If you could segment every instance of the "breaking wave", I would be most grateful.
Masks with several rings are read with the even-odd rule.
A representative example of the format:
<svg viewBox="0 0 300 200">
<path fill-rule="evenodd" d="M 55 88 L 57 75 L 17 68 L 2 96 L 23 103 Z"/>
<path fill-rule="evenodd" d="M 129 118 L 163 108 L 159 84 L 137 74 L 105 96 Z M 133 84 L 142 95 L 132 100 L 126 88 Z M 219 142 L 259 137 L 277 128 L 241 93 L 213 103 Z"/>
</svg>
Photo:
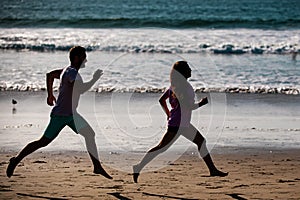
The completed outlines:
<svg viewBox="0 0 300 200">
<path fill-rule="evenodd" d="M 247 87 L 243 86 L 244 87 L 226 87 L 222 88 L 214 87 L 201 87 L 195 88 L 195 93 L 239 93 L 244 94 L 248 93 L 257 94 L 279 94 L 296 95 L 300 95 L 300 88 L 286 87 L 280 87 L 276 88 L 267 86 L 255 87 L 251 86 Z M 121 93 L 163 93 L 166 89 L 166 87 L 159 88 L 155 87 L 119 87 L 99 86 L 89 91 L 91 92 L 106 93 L 116 92 Z M 0 91 L 29 91 L 31 92 L 46 91 L 46 87 L 35 84 L 7 84 L 2 82 L 0 85 Z M 53 91 L 58 91 L 57 86 Z"/>
</svg>

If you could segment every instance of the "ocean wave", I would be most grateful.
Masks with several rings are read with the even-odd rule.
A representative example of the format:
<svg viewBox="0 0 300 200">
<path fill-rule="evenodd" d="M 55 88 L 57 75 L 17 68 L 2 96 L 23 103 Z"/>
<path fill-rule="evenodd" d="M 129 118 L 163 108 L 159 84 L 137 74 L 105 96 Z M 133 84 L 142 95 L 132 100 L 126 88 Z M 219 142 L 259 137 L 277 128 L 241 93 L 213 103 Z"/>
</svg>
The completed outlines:
<svg viewBox="0 0 300 200">
<path fill-rule="evenodd" d="M 161 18 L 152 17 L 148 18 L 135 17 L 121 17 L 99 18 L 78 18 L 80 19 L 72 18 L 68 19 L 56 18 L 43 19 L 39 18 L 22 18 L 9 17 L 0 19 L 0 27 L 5 28 L 17 28 L 15 27 L 24 28 L 36 27 L 43 28 L 144 28 L 148 27 L 165 28 L 174 28 L 178 29 L 191 28 L 219 28 L 223 29 L 230 28 L 241 28 L 278 29 L 291 28 L 295 29 L 300 28 L 300 20 L 292 18 L 280 19 L 272 19 L 252 18 L 240 19 L 242 18 L 222 19 L 200 19 L 202 18 L 194 19 L 183 19 Z"/>
<path fill-rule="evenodd" d="M 247 87 L 246 86 L 242 87 L 199 87 L 195 88 L 195 93 L 237 93 L 244 94 L 248 93 L 255 94 L 279 94 L 296 95 L 300 95 L 300 88 L 286 87 L 279 87 L 275 88 L 275 87 L 264 86 L 258 87 L 251 86 Z M 123 87 L 105 86 L 100 86 L 96 88 L 94 88 L 89 92 L 106 93 L 110 93 L 114 92 L 121 93 L 163 93 L 166 89 L 166 87 L 160 87 L 162 88 L 154 87 L 129 87 L 125 88 Z M 46 91 L 46 89 L 44 86 L 29 84 L 16 84 L 12 85 L 1 83 L 0 86 L 0 91 L 18 91 L 22 92 L 29 91 L 31 92 Z M 58 91 L 58 87 L 54 87 L 53 91 Z"/>
<path fill-rule="evenodd" d="M 141 44 L 140 46 L 135 45 L 131 46 L 125 45 L 107 45 L 109 46 L 90 45 L 84 46 L 88 52 L 92 51 L 113 52 L 143 53 L 167 53 L 171 54 L 178 53 L 207 53 L 231 55 L 254 54 L 289 54 L 300 53 L 300 49 L 298 49 L 298 44 L 290 45 L 284 44 L 275 48 L 274 49 L 274 45 L 262 45 L 259 47 L 253 46 L 250 44 L 243 47 L 237 47 L 233 44 L 227 44 L 220 47 L 218 46 L 213 46 L 209 44 L 201 44 L 194 48 L 186 47 L 178 47 L 178 44 L 171 47 L 167 45 L 165 47 L 161 45 L 145 45 Z M 10 44 L 0 44 L 0 49 L 3 50 L 28 51 L 46 52 L 61 51 L 69 51 L 73 45 L 68 45 L 42 44 L 38 45 L 24 44 L 10 42 Z M 9 40 L 6 38 L 0 38 L 0 40 Z"/>
<path fill-rule="evenodd" d="M 300 53 L 299 40 L 299 30 L 293 30 L 277 31 L 271 30 L 267 31 L 263 30 L 250 30 L 246 29 L 226 30 L 195 29 L 189 30 L 148 28 L 138 29 L 46 29 L 28 28 L 22 29 L 17 28 L 13 29 L 0 29 L 0 50 L 30 51 L 46 52 L 59 51 L 68 51 L 73 45 L 80 45 L 85 47 L 89 51 L 116 52 L 147 53 L 201 53 L 226 54 L 288 54 L 296 52 Z"/>
<path fill-rule="evenodd" d="M 124 1 L 117 0 L 113 1 L 105 0 L 83 1 L 77 0 L 62 2 L 64 1 L 40 1 L 36 0 L 26 1 L 15 1 L 3 0 L 0 16 L 0 27 L 7 28 L 23 27 L 48 28 L 139 28 L 146 27 L 177 28 L 226 28 L 230 29 L 235 28 L 244 28 L 251 29 L 255 28 L 264 29 L 295 29 L 300 27 L 299 8 L 299 0 L 282 1 L 274 0 L 263 1 L 259 0 L 245 1 L 236 0 L 218 1 L 180 0 L 165 1 L 159 0 L 154 2 L 138 0 Z"/>
</svg>

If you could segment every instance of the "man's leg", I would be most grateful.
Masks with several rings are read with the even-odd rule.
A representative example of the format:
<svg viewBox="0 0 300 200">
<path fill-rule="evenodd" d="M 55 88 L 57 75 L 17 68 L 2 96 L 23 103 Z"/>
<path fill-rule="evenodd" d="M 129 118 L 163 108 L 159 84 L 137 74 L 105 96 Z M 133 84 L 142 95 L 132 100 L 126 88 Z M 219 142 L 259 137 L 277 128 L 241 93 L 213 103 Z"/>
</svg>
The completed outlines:
<svg viewBox="0 0 300 200">
<path fill-rule="evenodd" d="M 16 167 L 21 161 L 24 158 L 28 155 L 32 153 L 40 148 L 47 146 L 52 140 L 47 138 L 48 137 L 42 136 L 42 138 L 36 141 L 30 143 L 21 150 L 19 154 L 15 157 L 11 158 L 8 165 L 6 173 L 8 177 L 10 177 L 12 176 L 14 171 Z"/>
<path fill-rule="evenodd" d="M 92 161 L 94 168 L 94 173 L 96 174 L 100 174 L 109 179 L 113 179 L 112 178 L 103 168 L 99 160 L 98 152 L 95 140 L 95 133 L 94 131 L 88 123 L 82 116 L 78 115 L 76 115 L 75 117 L 74 115 L 74 120 L 69 126 L 77 133 L 78 133 L 84 137 L 86 145 L 87 150 Z M 73 123 L 74 121 L 74 125 Z"/>
<path fill-rule="evenodd" d="M 21 150 L 19 154 L 15 157 L 11 158 L 6 172 L 8 177 L 12 177 L 14 170 L 16 167 L 21 161 L 24 158 L 28 155 L 41 148 L 46 146 L 50 143 L 58 136 L 59 132 L 63 129 L 66 124 L 65 119 L 57 116 L 51 116 L 50 122 L 49 123 L 45 131 L 43 136 L 38 140 L 30 143 Z"/>
<path fill-rule="evenodd" d="M 99 160 L 99 158 L 97 148 L 95 141 L 95 134 L 93 130 L 90 126 L 86 126 L 85 128 L 80 129 L 79 134 L 83 136 L 85 138 L 86 146 L 88 152 L 93 164 L 94 168 L 94 173 L 96 174 L 100 174 L 109 179 L 113 179 L 112 178 L 103 168 Z"/>
</svg>

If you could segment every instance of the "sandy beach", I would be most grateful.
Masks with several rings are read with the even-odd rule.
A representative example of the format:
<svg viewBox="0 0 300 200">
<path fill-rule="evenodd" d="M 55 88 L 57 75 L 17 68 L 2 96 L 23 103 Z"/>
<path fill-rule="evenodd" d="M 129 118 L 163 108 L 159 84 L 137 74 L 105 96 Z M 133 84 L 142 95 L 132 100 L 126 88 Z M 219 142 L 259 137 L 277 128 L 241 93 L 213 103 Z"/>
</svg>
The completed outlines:
<svg viewBox="0 0 300 200">
<path fill-rule="evenodd" d="M 299 189 L 300 183 L 299 127 L 298 96 L 266 95 L 226 95 L 226 105 L 211 94 L 207 94 L 215 103 L 193 115 L 195 124 L 205 136 L 215 162 L 220 169 L 229 172 L 229 176 L 224 178 L 208 177 L 209 173 L 203 161 L 199 158 L 195 148 L 190 142 L 180 139 L 167 152 L 150 163 L 140 177 L 138 185 L 133 182 L 131 172 L 131 166 L 139 161 L 147 149 L 156 144 L 160 139 L 164 130 L 164 120 L 161 109 L 156 105 L 159 94 L 122 94 L 107 95 L 91 93 L 82 99 L 81 109 L 97 133 L 96 139 L 101 160 L 105 168 L 115 179 L 109 180 L 92 173 L 92 165 L 86 152 L 82 139 L 68 128 L 64 129 L 60 135 L 52 144 L 28 157 L 18 166 L 13 177 L 7 178 L 5 172 L 10 157 L 14 156 L 21 148 L 29 142 L 40 137 L 49 120 L 49 106 L 45 105 L 45 93 L 19 93 L 2 93 L 0 104 L 2 109 L 0 116 L 0 136 L 1 140 L 0 153 L 0 199 L 7 199 L 186 199 L 300 199 Z M 17 99 L 16 112 L 12 114 L 12 106 L 9 106 L 12 98 Z M 211 107 L 219 111 L 226 106 L 227 110 L 224 117 L 221 112 L 211 112 Z M 223 123 L 223 129 L 219 134 L 217 126 Z M 126 113 L 121 106 L 127 102 Z M 279 110 L 280 102 L 286 105 Z M 278 103 L 277 98 L 286 97 Z M 145 111 L 145 107 L 152 108 Z"/>
<path fill-rule="evenodd" d="M 108 180 L 98 175 L 92 174 L 92 167 L 87 155 L 83 152 L 41 152 L 33 154 L 23 161 L 16 170 L 14 176 L 9 179 L 6 177 L 5 172 L 9 158 L 16 152 L 1 152 L 0 175 L 0 193 L 1 199 L 243 199 L 299 199 L 300 195 L 299 189 L 300 183 L 300 160 L 299 149 L 289 149 L 275 150 L 271 151 L 267 149 L 240 149 L 231 153 L 221 154 L 212 153 L 214 160 L 221 169 L 229 172 L 229 176 L 221 178 L 217 177 L 209 177 L 207 169 L 203 162 L 198 157 L 187 152 L 174 162 L 170 162 L 163 168 L 159 170 L 146 172 L 141 174 L 138 184 L 133 183 L 131 174 L 123 171 L 118 170 L 108 167 L 103 163 L 108 172 L 115 178 L 112 180 Z M 126 156 L 119 156 L 119 159 L 126 160 Z"/>
</svg>

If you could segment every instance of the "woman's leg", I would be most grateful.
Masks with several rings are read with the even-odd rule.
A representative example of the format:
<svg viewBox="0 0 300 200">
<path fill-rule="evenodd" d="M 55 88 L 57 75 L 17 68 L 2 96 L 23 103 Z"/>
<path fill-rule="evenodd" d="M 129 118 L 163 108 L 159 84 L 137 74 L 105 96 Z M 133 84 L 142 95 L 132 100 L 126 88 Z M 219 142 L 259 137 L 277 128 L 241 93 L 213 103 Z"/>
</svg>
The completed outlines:
<svg viewBox="0 0 300 200">
<path fill-rule="evenodd" d="M 199 154 L 206 164 L 210 172 L 210 175 L 213 176 L 227 176 L 228 174 L 229 173 L 225 173 L 218 170 L 213 162 L 209 152 L 206 145 L 206 141 L 205 139 L 197 129 L 192 125 L 190 127 L 183 131 L 182 130 L 182 135 L 197 145 Z"/>
<path fill-rule="evenodd" d="M 8 177 L 10 177 L 12 176 L 14 171 L 16 167 L 21 161 L 24 158 L 28 155 L 39 149 L 48 145 L 53 139 L 48 139 L 47 137 L 43 136 L 38 140 L 30 143 L 23 148 L 17 156 L 10 159 L 8 167 L 6 172 Z"/>
<path fill-rule="evenodd" d="M 141 170 L 150 162 L 157 156 L 165 151 L 175 142 L 179 135 L 175 132 L 177 131 L 172 132 L 168 130 L 163 137 L 159 144 L 153 148 L 148 151 L 139 164 L 133 166 L 134 178 L 134 182 L 137 182 L 138 177 Z"/>
</svg>

